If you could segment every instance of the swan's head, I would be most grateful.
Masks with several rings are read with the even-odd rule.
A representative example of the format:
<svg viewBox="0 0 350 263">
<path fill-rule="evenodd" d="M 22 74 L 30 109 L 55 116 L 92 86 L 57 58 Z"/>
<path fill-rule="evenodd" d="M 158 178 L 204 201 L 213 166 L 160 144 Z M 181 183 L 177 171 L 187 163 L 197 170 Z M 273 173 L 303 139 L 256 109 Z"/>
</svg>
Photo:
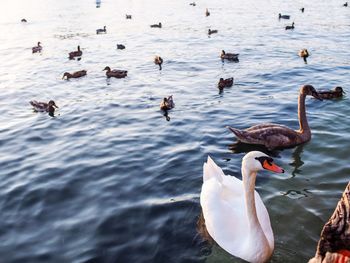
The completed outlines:
<svg viewBox="0 0 350 263">
<path fill-rule="evenodd" d="M 310 95 L 319 100 L 323 100 L 322 99 L 319 95 L 315 88 L 311 85 L 303 85 L 300 89 L 300 93 L 306 96 L 306 95 Z"/>
<path fill-rule="evenodd" d="M 243 165 L 247 167 L 252 171 L 257 172 L 261 170 L 267 170 L 272 171 L 278 173 L 284 173 L 284 169 L 283 169 L 275 164 L 274 163 L 272 158 L 264 153 L 263 153 L 259 151 L 252 151 L 248 153 L 243 157 Z"/>
</svg>

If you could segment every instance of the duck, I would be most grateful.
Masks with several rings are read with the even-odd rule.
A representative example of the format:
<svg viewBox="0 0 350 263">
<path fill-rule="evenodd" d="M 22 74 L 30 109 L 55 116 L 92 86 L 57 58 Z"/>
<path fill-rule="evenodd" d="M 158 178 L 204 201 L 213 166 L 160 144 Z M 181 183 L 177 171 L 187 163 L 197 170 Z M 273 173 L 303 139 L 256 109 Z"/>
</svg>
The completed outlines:
<svg viewBox="0 0 350 263">
<path fill-rule="evenodd" d="M 342 87 L 338 86 L 333 89 L 334 90 L 324 91 L 325 90 L 318 91 L 318 94 L 320 98 L 324 99 L 328 99 L 341 98 L 345 92 Z"/>
<path fill-rule="evenodd" d="M 215 34 L 213 33 L 218 33 L 218 30 L 213 30 L 209 29 L 208 31 L 208 35 Z"/>
<path fill-rule="evenodd" d="M 290 15 L 281 15 L 281 13 L 279 13 L 279 19 L 290 19 Z"/>
<path fill-rule="evenodd" d="M 285 30 L 293 30 L 294 28 L 294 21 L 290 27 L 289 25 L 285 27 Z"/>
<path fill-rule="evenodd" d="M 130 15 L 126 14 L 126 19 L 132 19 L 132 15 Z"/>
<path fill-rule="evenodd" d="M 63 80 L 66 76 L 67 81 L 68 80 L 71 78 L 79 78 L 86 75 L 87 73 L 87 71 L 85 70 L 79 70 L 81 71 L 77 71 L 71 74 L 72 73 L 66 72 L 64 73 L 62 78 Z"/>
<path fill-rule="evenodd" d="M 209 13 L 208 8 L 206 8 L 206 12 L 205 13 L 206 17 L 210 16 L 210 11 Z"/>
<path fill-rule="evenodd" d="M 39 102 L 35 100 L 29 102 L 33 107 L 35 111 L 40 112 L 47 112 L 51 115 L 49 116 L 53 116 L 54 112 L 55 112 L 55 108 L 59 108 L 58 107 L 53 100 L 51 100 L 47 103 L 43 102 Z"/>
<path fill-rule="evenodd" d="M 38 41 L 37 46 L 32 47 L 32 53 L 35 53 L 43 51 L 42 50 L 41 42 L 39 42 Z"/>
<path fill-rule="evenodd" d="M 125 78 L 127 75 L 127 71 L 125 70 L 115 70 L 117 69 L 111 70 L 109 66 L 106 66 L 103 71 L 106 70 L 106 75 L 109 79 L 110 77 L 121 78 Z"/>
<path fill-rule="evenodd" d="M 230 61 L 240 62 L 239 61 L 238 56 L 240 55 L 238 54 L 230 53 L 226 53 L 223 49 L 220 56 L 222 60 L 226 59 Z"/>
<path fill-rule="evenodd" d="M 159 70 L 162 70 L 163 59 L 159 56 L 156 56 L 154 60 L 154 63 L 157 65 L 159 65 Z"/>
<path fill-rule="evenodd" d="M 321 232 L 320 239 L 317 246 L 317 250 L 314 258 L 310 259 L 308 263 L 321 263 L 332 262 L 337 263 L 346 262 L 350 262 L 350 220 L 349 222 L 350 214 L 350 209 L 349 205 L 350 201 L 350 183 L 349 181 L 332 215 L 328 221 L 324 226 Z"/>
<path fill-rule="evenodd" d="M 22 19 L 21 20 L 22 23 L 26 23 L 28 21 L 24 18 Z"/>
<path fill-rule="evenodd" d="M 194 2 L 193 2 L 188 5 L 195 6 L 196 6 L 196 3 Z"/>
<path fill-rule="evenodd" d="M 299 51 L 298 55 L 303 58 L 303 59 L 306 65 L 307 62 L 307 59 L 309 56 L 308 50 L 307 49 L 303 49 Z"/>
<path fill-rule="evenodd" d="M 103 29 L 98 29 L 96 30 L 96 34 L 98 34 L 107 33 L 106 28 L 106 26 L 104 26 Z"/>
<path fill-rule="evenodd" d="M 348 5 L 348 2 L 347 2 L 342 5 L 345 7 L 349 6 Z"/>
<path fill-rule="evenodd" d="M 73 58 L 78 57 L 82 56 L 82 50 L 81 52 L 80 47 L 78 44 L 77 49 L 77 51 L 73 51 L 69 53 L 69 59 L 75 59 Z"/>
<path fill-rule="evenodd" d="M 244 130 L 241 130 L 227 126 L 231 132 L 233 132 L 239 141 L 249 144 L 254 144 L 263 145 L 270 150 L 278 148 L 290 148 L 303 143 L 310 141 L 311 137 L 311 131 L 307 120 L 305 106 L 305 100 L 306 96 L 310 95 L 319 100 L 323 100 L 312 85 L 302 85 L 299 91 L 298 104 L 298 108 L 299 130 L 294 130 L 282 125 L 272 123 L 268 123 L 260 124 L 253 126 Z"/>
<path fill-rule="evenodd" d="M 173 100 L 173 95 L 171 95 L 167 97 L 164 97 L 160 104 L 160 109 L 164 111 L 170 110 L 174 108 L 175 106 L 175 104 Z"/>
<path fill-rule="evenodd" d="M 203 166 L 203 182 L 200 197 L 200 202 L 206 227 L 209 234 L 215 241 L 218 245 L 232 255 L 249 262 L 262 263 L 267 261 L 272 255 L 274 248 L 274 237 L 268 212 L 259 194 L 255 190 L 255 184 L 257 173 L 261 170 L 266 170 L 278 173 L 284 173 L 283 169 L 275 164 L 271 157 L 259 151 L 252 151 L 243 156 L 241 167 L 242 177 L 242 181 L 233 176 L 226 176 L 221 168 L 208 156 L 207 161 Z"/>
<path fill-rule="evenodd" d="M 152 28 L 162 28 L 162 24 L 160 21 L 158 24 L 153 24 L 149 26 Z"/>
<path fill-rule="evenodd" d="M 218 87 L 221 91 L 222 90 L 226 87 L 232 87 L 234 79 L 233 77 L 227 79 L 221 78 L 220 79 L 218 83 Z"/>
<path fill-rule="evenodd" d="M 125 49 L 125 45 L 121 44 L 117 44 L 117 49 L 121 49 L 121 50 Z"/>
<path fill-rule="evenodd" d="M 303 7 L 299 10 L 303 13 L 304 13 L 305 8 Z"/>
</svg>

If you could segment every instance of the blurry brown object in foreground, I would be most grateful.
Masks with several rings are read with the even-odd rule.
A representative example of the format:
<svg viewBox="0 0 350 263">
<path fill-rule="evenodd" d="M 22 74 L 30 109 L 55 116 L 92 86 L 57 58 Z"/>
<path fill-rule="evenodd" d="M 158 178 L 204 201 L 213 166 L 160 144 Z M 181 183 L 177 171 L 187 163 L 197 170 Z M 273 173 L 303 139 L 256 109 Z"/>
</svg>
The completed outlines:
<svg viewBox="0 0 350 263">
<path fill-rule="evenodd" d="M 320 239 L 318 243 L 316 254 L 314 258 L 310 259 L 309 263 L 332 263 L 343 262 L 345 263 L 350 262 L 350 182 L 349 182 L 338 204 L 333 214 L 329 220 L 324 226 L 322 230 Z"/>
</svg>

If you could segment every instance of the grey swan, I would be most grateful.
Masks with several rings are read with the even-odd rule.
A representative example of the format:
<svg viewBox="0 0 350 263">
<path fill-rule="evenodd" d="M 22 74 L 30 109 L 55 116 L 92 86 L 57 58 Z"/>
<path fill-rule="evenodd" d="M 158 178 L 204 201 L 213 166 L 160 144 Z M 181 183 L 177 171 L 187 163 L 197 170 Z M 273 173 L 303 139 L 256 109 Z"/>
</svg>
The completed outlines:
<svg viewBox="0 0 350 263">
<path fill-rule="evenodd" d="M 289 148 L 307 142 L 311 139 L 311 131 L 308 124 L 306 115 L 305 104 L 305 99 L 307 95 L 310 95 L 317 99 L 322 100 L 313 86 L 309 85 L 303 85 L 300 89 L 298 101 L 298 117 L 300 126 L 299 130 L 294 130 L 282 125 L 270 123 L 261 124 L 253 126 L 244 130 L 240 130 L 229 126 L 227 127 L 235 134 L 239 141 L 249 144 L 256 144 L 263 145 L 270 150 L 278 148 Z"/>
</svg>

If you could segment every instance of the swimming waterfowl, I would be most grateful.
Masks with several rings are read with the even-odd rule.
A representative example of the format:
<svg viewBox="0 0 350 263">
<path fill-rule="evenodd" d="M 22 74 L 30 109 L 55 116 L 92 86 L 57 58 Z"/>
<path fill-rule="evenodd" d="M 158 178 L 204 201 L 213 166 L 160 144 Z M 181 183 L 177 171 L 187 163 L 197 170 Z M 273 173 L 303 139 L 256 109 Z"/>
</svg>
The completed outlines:
<svg viewBox="0 0 350 263">
<path fill-rule="evenodd" d="M 127 75 L 127 71 L 125 70 L 115 70 L 117 69 L 111 70 L 109 66 L 106 66 L 103 71 L 106 70 L 106 75 L 109 79 L 110 77 L 121 78 L 125 78 Z"/>
<path fill-rule="evenodd" d="M 290 15 L 281 15 L 281 13 L 279 13 L 279 19 L 290 19 Z"/>
<path fill-rule="evenodd" d="M 96 30 L 96 34 L 108 33 L 106 31 L 106 26 L 104 26 L 103 29 L 98 29 Z"/>
<path fill-rule="evenodd" d="M 125 45 L 121 44 L 117 44 L 117 49 L 125 49 Z"/>
<path fill-rule="evenodd" d="M 162 70 L 163 59 L 159 56 L 156 56 L 154 60 L 154 63 L 157 65 L 159 65 L 159 70 Z"/>
<path fill-rule="evenodd" d="M 238 56 L 240 55 L 238 54 L 230 53 L 226 53 L 223 49 L 220 56 L 222 60 L 226 59 L 230 61 L 240 62 L 239 61 Z"/>
<path fill-rule="evenodd" d="M 126 14 L 126 19 L 132 19 L 132 15 L 130 15 Z"/>
<path fill-rule="evenodd" d="M 311 139 L 311 131 L 309 127 L 306 115 L 305 103 L 305 99 L 308 95 L 312 96 L 317 99 L 322 100 L 313 86 L 309 85 L 303 85 L 300 89 L 299 93 L 298 104 L 298 108 L 299 130 L 293 130 L 283 125 L 268 123 L 256 125 L 244 130 L 241 130 L 227 126 L 236 136 L 238 140 L 244 143 L 251 144 L 256 144 L 263 145 L 269 149 L 294 147 L 295 146 L 306 142 Z"/>
<path fill-rule="evenodd" d="M 326 91 L 322 91 L 324 90 L 318 91 L 318 93 L 319 97 L 323 99 L 328 99 L 341 98 L 345 92 L 342 87 L 338 87 L 340 86 L 336 87 L 332 90 Z"/>
<path fill-rule="evenodd" d="M 242 176 L 242 181 L 233 176 L 226 176 L 220 167 L 208 156 L 207 162 L 203 165 L 203 183 L 200 197 L 200 201 L 207 231 L 217 244 L 229 253 L 246 261 L 258 263 L 266 262 L 272 255 L 274 248 L 274 237 L 268 212 L 255 187 L 257 172 L 261 170 L 268 170 L 277 173 L 284 173 L 284 170 L 273 163 L 273 159 L 264 153 L 257 151 L 251 151 L 243 157 L 241 170 Z"/>
<path fill-rule="evenodd" d="M 309 56 L 308 50 L 307 49 L 303 49 L 299 51 L 298 55 L 303 58 L 304 62 L 307 63 L 307 59 Z"/>
<path fill-rule="evenodd" d="M 47 112 L 51 115 L 49 116 L 53 116 L 56 107 L 57 109 L 58 107 L 53 100 L 51 100 L 47 103 L 43 102 L 39 102 L 34 100 L 29 102 L 33 107 L 35 111 L 40 112 Z"/>
<path fill-rule="evenodd" d="M 196 3 L 194 2 L 193 2 L 188 5 L 195 6 L 196 6 Z"/>
<path fill-rule="evenodd" d="M 205 16 L 206 14 L 206 16 L 210 16 L 210 11 L 209 13 L 208 8 L 206 8 Z"/>
<path fill-rule="evenodd" d="M 349 6 L 348 5 L 348 2 L 347 1 L 346 3 L 342 5 L 345 7 Z"/>
<path fill-rule="evenodd" d="M 220 79 L 218 83 L 218 87 L 221 91 L 222 90 L 226 87 L 232 87 L 234 79 L 234 77 L 233 79 L 232 77 L 227 79 L 221 78 Z"/>
<path fill-rule="evenodd" d="M 173 100 L 173 95 L 169 95 L 167 99 L 165 96 L 160 104 L 160 109 L 164 111 L 170 110 L 175 107 L 175 104 Z"/>
<path fill-rule="evenodd" d="M 294 21 L 290 27 L 289 25 L 285 27 L 285 30 L 293 30 L 294 28 Z"/>
<path fill-rule="evenodd" d="M 305 10 L 303 6 L 300 10 L 303 14 L 304 13 L 304 9 Z"/>
<path fill-rule="evenodd" d="M 75 59 L 73 58 L 78 57 L 82 56 L 82 50 L 81 52 L 80 47 L 79 44 L 77 47 L 77 51 L 70 52 L 69 55 L 69 59 Z"/>
<path fill-rule="evenodd" d="M 328 221 L 324 226 L 322 230 L 319 242 L 318 242 L 316 254 L 314 258 L 310 259 L 309 263 L 349 263 L 350 261 L 350 193 L 350 182 L 349 182 L 343 193 L 341 198 L 338 203 L 332 215 Z"/>
<path fill-rule="evenodd" d="M 213 30 L 209 29 L 208 31 L 208 35 L 215 34 L 213 33 L 218 33 L 218 30 Z"/>
<path fill-rule="evenodd" d="M 162 28 L 162 24 L 160 21 L 159 24 L 155 24 L 149 26 L 152 28 Z"/>
<path fill-rule="evenodd" d="M 66 72 L 65 72 L 62 78 L 63 80 L 66 76 L 67 81 L 68 80 L 71 78 L 79 78 L 86 75 L 87 71 L 85 70 L 79 70 L 81 71 L 77 71 L 71 74 L 72 73 Z"/>
<path fill-rule="evenodd" d="M 43 51 L 42 50 L 41 42 L 38 42 L 37 45 L 38 46 L 32 47 L 32 53 L 35 53 Z"/>
<path fill-rule="evenodd" d="M 27 21 L 27 20 L 23 18 L 21 21 L 21 22 L 26 23 Z"/>
</svg>

